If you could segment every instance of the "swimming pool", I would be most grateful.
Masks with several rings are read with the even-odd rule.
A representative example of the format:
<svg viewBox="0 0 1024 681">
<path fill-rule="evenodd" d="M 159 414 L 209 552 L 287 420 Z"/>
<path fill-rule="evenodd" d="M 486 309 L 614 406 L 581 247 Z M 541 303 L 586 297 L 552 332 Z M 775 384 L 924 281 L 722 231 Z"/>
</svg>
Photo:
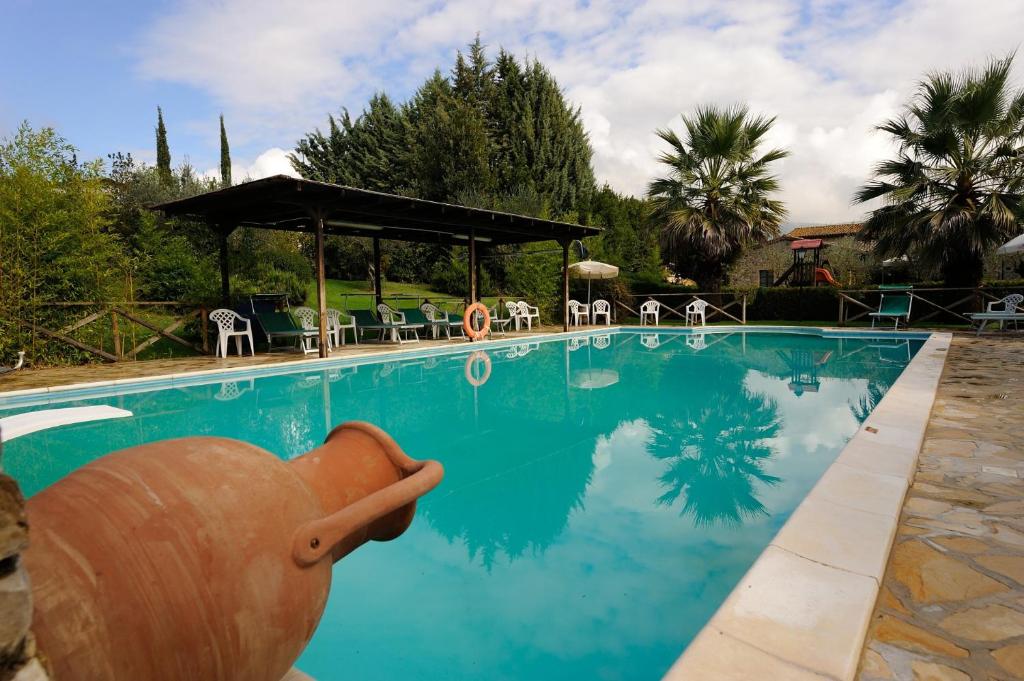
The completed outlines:
<svg viewBox="0 0 1024 681">
<path fill-rule="evenodd" d="M 297 666 L 321 681 L 344 678 L 654 678 L 663 673 L 714 612 L 920 347 L 922 340 L 904 337 L 873 338 L 763 332 L 692 333 L 627 331 L 490 347 L 491 373 L 481 386 L 482 368 L 468 353 L 425 352 L 387 361 L 324 364 L 322 369 L 249 379 L 229 374 L 207 384 L 96 396 L 58 405 L 107 404 L 132 410 L 133 418 L 71 426 L 14 439 L 5 448 L 4 465 L 30 495 L 107 451 L 158 439 L 205 433 L 245 439 L 286 458 L 318 446 L 332 425 L 357 418 L 383 426 L 413 458 L 439 458 L 447 469 L 441 486 L 421 501 L 413 526 L 396 542 L 367 545 L 337 565 L 330 600 L 316 635 Z"/>
</svg>

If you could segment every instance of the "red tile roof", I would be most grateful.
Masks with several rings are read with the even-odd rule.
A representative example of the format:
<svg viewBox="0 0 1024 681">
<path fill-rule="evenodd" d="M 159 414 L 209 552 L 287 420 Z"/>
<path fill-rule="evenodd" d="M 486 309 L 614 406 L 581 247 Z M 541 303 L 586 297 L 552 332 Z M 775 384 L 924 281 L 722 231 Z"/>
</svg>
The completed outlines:
<svg viewBox="0 0 1024 681">
<path fill-rule="evenodd" d="M 861 223 L 846 223 L 842 224 L 823 225 L 802 227 L 796 228 L 784 235 L 785 238 L 794 239 L 819 238 L 856 235 L 863 226 Z"/>
</svg>

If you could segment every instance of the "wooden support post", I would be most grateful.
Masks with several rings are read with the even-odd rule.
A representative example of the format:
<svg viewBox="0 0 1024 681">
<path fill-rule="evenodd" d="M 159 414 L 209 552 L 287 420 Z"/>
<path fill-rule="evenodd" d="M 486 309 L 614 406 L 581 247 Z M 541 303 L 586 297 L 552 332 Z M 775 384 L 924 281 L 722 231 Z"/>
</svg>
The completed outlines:
<svg viewBox="0 0 1024 681">
<path fill-rule="evenodd" d="M 482 298 L 483 295 L 482 290 L 482 273 L 481 260 L 478 253 L 475 258 L 475 277 L 477 294 L 478 298 Z"/>
<path fill-rule="evenodd" d="M 570 242 L 567 241 L 562 243 L 563 252 L 562 265 L 562 289 L 563 323 L 563 331 L 569 331 L 569 271 L 569 254 Z"/>
<path fill-rule="evenodd" d="M 382 277 L 381 264 L 382 260 L 381 256 L 380 239 L 374 236 L 373 241 L 373 249 L 374 295 L 375 299 L 374 306 L 376 312 L 376 306 L 382 303 Z"/>
<path fill-rule="evenodd" d="M 843 296 L 839 296 L 839 302 L 838 325 L 839 327 L 843 327 L 845 324 L 845 300 Z"/>
<path fill-rule="evenodd" d="M 470 305 L 478 301 L 477 288 L 478 284 L 477 279 L 477 267 L 476 248 L 475 231 L 471 230 L 468 243 L 469 271 L 469 299 Z"/>
<path fill-rule="evenodd" d="M 221 302 L 226 307 L 230 307 L 230 289 L 229 272 L 228 245 L 227 241 L 228 233 L 222 230 L 219 233 L 219 259 L 221 279 Z"/>
<path fill-rule="evenodd" d="M 319 210 L 314 213 L 316 252 L 316 266 L 318 309 L 318 343 L 319 357 L 324 358 L 328 357 L 327 330 L 327 309 L 325 273 L 324 238 L 324 226 L 323 213 Z"/>
<path fill-rule="evenodd" d="M 747 320 L 747 296 L 748 295 L 744 294 L 742 300 L 742 324 L 746 326 Z"/>
<path fill-rule="evenodd" d="M 121 339 L 119 331 L 118 320 L 118 315 L 112 311 L 111 314 L 111 321 L 114 355 L 119 358 L 123 357 Z"/>
</svg>

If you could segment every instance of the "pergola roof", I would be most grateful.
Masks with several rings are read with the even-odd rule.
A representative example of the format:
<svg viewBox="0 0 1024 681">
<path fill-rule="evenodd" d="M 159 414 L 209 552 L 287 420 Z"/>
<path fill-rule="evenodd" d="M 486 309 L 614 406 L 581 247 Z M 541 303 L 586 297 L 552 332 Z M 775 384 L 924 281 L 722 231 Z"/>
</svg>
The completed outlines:
<svg viewBox="0 0 1024 681">
<path fill-rule="evenodd" d="M 472 234 L 478 242 L 501 244 L 522 243 L 555 240 L 563 243 L 599 234 L 598 228 L 412 198 L 327 183 L 276 175 L 183 199 L 151 206 L 167 215 L 191 217 L 219 226 L 225 232 L 241 226 L 304 232 L 314 230 L 313 219 L 318 215 L 324 218 L 324 234 L 373 237 L 395 240 L 434 243 L 465 244 Z"/>
</svg>

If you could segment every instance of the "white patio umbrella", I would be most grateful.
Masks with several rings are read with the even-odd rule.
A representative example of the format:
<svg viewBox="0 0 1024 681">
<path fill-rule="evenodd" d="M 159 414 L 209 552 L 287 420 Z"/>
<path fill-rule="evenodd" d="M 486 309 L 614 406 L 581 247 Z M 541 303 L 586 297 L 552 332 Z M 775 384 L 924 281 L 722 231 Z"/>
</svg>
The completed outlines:
<svg viewBox="0 0 1024 681">
<path fill-rule="evenodd" d="M 576 262 L 569 266 L 570 274 L 576 278 L 588 280 L 588 290 L 587 303 L 590 304 L 591 294 L 591 280 L 597 280 L 612 279 L 617 277 L 620 269 L 616 266 L 591 260 Z"/>
<path fill-rule="evenodd" d="M 1001 255 L 1009 255 L 1017 253 L 1024 252 L 1024 234 L 1021 234 L 1001 246 L 996 250 L 996 254 Z"/>
</svg>

